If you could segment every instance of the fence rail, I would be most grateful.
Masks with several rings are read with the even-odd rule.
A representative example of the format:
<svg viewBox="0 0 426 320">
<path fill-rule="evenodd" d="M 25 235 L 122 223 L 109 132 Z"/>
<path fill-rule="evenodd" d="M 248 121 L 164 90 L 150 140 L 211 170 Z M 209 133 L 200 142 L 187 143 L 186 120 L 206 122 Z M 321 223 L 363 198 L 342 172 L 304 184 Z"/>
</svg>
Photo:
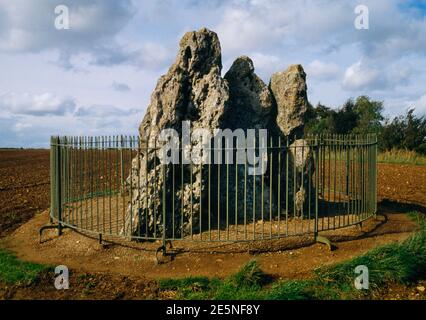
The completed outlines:
<svg viewBox="0 0 426 320">
<path fill-rule="evenodd" d="M 243 163 L 223 164 L 198 163 L 180 164 L 162 164 L 158 146 L 146 146 L 138 137 L 129 136 L 71 137 L 51 137 L 51 218 L 59 223 L 59 228 L 68 227 L 99 235 L 116 236 L 133 239 L 150 240 L 233 241 L 250 241 L 274 239 L 290 236 L 310 234 L 317 236 L 319 232 L 359 224 L 376 213 L 377 172 L 376 168 L 377 148 L 377 138 L 372 135 L 310 135 L 302 139 L 270 138 L 265 149 L 267 154 L 266 167 L 262 175 L 257 174 L 246 157 Z M 261 147 L 255 144 L 254 156 L 259 156 Z M 249 151 L 247 145 L 243 151 Z"/>
</svg>

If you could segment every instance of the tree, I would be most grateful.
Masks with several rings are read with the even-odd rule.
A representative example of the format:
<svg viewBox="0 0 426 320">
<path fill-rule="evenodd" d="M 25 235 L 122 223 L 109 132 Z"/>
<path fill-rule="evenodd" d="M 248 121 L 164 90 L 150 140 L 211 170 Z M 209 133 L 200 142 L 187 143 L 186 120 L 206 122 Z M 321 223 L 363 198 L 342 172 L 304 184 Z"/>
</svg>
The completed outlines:
<svg viewBox="0 0 426 320">
<path fill-rule="evenodd" d="M 382 122 L 384 118 L 382 114 L 383 110 L 383 102 L 379 101 L 375 101 L 366 96 L 359 96 L 356 100 L 354 107 L 354 111 L 357 116 L 357 123 L 355 128 L 351 131 L 358 134 L 373 133 L 380 133 L 382 126 Z"/>
<path fill-rule="evenodd" d="M 305 133 L 319 134 L 330 133 L 334 133 L 334 128 L 333 115 L 335 111 L 325 106 L 320 103 L 318 103 L 316 107 L 309 105 L 308 110 L 306 114 L 306 120 Z"/>
<path fill-rule="evenodd" d="M 406 124 L 404 139 L 404 143 L 403 147 L 409 150 L 412 150 L 420 152 L 425 151 L 421 148 L 425 149 L 426 143 L 426 117 L 416 117 L 414 114 L 414 109 L 410 109 L 407 113 L 405 122 Z"/>
<path fill-rule="evenodd" d="M 414 113 L 414 109 L 409 109 L 405 116 L 396 117 L 391 121 L 387 120 L 383 127 L 383 129 L 380 138 L 380 145 L 382 150 L 389 150 L 393 148 L 400 149 L 412 150 L 426 155 L 426 117 L 417 117 Z"/>
<path fill-rule="evenodd" d="M 355 110 L 355 105 L 352 99 L 348 99 L 345 103 L 342 108 L 338 109 L 338 111 L 334 113 L 333 118 L 334 133 L 339 134 L 347 134 L 352 132 L 357 125 L 358 120 L 358 116 Z"/>
</svg>

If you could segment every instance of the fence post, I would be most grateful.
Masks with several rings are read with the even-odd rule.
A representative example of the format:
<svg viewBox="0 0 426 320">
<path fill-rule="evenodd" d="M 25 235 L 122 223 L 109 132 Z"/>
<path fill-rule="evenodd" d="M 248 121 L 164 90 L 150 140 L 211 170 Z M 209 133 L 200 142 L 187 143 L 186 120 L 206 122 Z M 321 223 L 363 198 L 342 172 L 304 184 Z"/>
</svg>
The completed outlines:
<svg viewBox="0 0 426 320">
<path fill-rule="evenodd" d="M 162 215 L 163 215 L 162 219 L 163 227 L 162 244 L 164 248 L 163 254 L 165 254 L 166 250 L 166 177 L 165 168 L 166 164 L 164 163 L 163 162 L 162 167 L 163 182 L 162 201 Z M 164 158 L 163 161 L 165 161 Z"/>
<path fill-rule="evenodd" d="M 62 186 L 62 180 L 61 173 L 62 175 L 61 156 L 61 148 L 60 143 L 61 141 L 59 136 L 55 139 L 56 141 L 56 168 L 55 172 L 56 182 L 55 181 L 56 187 L 56 196 L 55 194 L 56 200 L 57 217 L 58 221 L 58 236 L 62 236 L 62 199 L 61 195 L 62 189 L 61 184 Z"/>
<path fill-rule="evenodd" d="M 319 185 L 320 181 L 319 172 L 319 163 L 320 165 L 319 157 L 320 151 L 321 137 L 320 135 L 318 140 L 318 134 L 315 138 L 315 146 L 316 144 L 315 153 L 315 164 L 316 178 L 317 182 L 315 190 L 315 213 L 314 232 L 314 236 L 316 240 L 318 236 L 318 229 L 319 207 L 318 209 L 319 203 Z"/>
<path fill-rule="evenodd" d="M 54 138 L 55 137 L 51 136 L 50 141 L 50 194 L 51 198 L 50 215 L 50 223 L 53 224 L 53 219 L 55 212 L 55 166 L 56 168 L 55 159 L 55 151 L 56 153 Z"/>
<path fill-rule="evenodd" d="M 374 173 L 374 218 L 378 217 L 377 216 L 377 156 L 378 142 L 378 138 L 376 133 L 374 136 L 375 143 L 374 146 L 374 153 L 373 155 L 374 159 L 373 163 L 374 167 L 373 171 Z"/>
<path fill-rule="evenodd" d="M 350 161 L 350 155 L 349 142 L 348 135 L 345 136 L 346 144 L 345 142 L 346 156 L 346 194 L 349 200 L 349 179 Z"/>
<path fill-rule="evenodd" d="M 120 162 L 121 186 L 121 191 L 124 192 L 124 169 L 123 160 L 124 162 L 123 156 L 123 152 L 124 142 L 123 135 L 121 135 L 120 138 Z"/>
</svg>

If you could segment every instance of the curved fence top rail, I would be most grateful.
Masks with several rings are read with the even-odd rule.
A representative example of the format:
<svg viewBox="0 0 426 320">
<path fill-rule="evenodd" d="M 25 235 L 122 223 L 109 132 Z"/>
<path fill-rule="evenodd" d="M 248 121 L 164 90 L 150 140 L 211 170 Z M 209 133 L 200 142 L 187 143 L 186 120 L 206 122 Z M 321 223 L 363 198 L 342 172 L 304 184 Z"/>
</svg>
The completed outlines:
<svg viewBox="0 0 426 320">
<path fill-rule="evenodd" d="M 66 146 L 70 147 L 83 146 L 87 148 L 100 148 L 104 147 L 115 148 L 139 148 L 146 148 L 148 143 L 149 150 L 157 148 L 158 139 L 153 139 L 151 143 L 146 142 L 152 139 L 144 139 L 137 135 L 114 135 L 112 136 L 51 136 L 50 146 Z M 377 134 L 367 134 L 363 135 L 359 134 L 309 134 L 300 138 L 306 141 L 310 145 L 325 144 L 333 144 L 357 146 L 366 145 L 373 145 L 377 144 Z M 298 140 L 297 136 L 276 136 L 271 137 L 267 137 L 264 146 L 274 148 L 280 147 L 284 148 L 293 141 Z M 254 148 L 247 146 L 241 147 L 237 144 L 233 149 L 246 148 Z M 259 144 L 259 139 L 256 137 L 256 143 Z M 231 138 L 236 140 L 236 135 Z M 215 148 L 206 148 L 210 150 Z"/>
<path fill-rule="evenodd" d="M 235 151 L 244 150 L 248 152 L 242 162 L 228 163 L 162 163 L 158 151 L 158 141 L 149 147 L 137 136 L 125 136 L 71 137 L 51 137 L 51 217 L 58 222 L 60 227 L 68 227 L 103 236 L 116 236 L 133 239 L 148 240 L 230 241 L 234 242 L 276 239 L 289 236 L 311 234 L 317 237 L 319 232 L 341 228 L 360 223 L 376 213 L 377 171 L 377 137 L 373 135 L 308 135 L 301 139 L 285 137 L 268 137 L 265 147 L 265 157 L 260 157 L 262 145 L 259 141 L 251 146 L 232 145 Z M 231 148 L 213 147 L 206 150 L 227 152 Z M 250 153 L 251 148 L 257 152 Z"/>
</svg>

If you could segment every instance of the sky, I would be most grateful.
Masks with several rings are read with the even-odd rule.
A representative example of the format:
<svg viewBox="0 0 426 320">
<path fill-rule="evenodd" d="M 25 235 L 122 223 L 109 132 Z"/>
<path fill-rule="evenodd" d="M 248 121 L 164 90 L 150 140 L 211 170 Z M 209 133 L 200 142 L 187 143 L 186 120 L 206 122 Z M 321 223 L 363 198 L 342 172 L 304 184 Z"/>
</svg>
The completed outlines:
<svg viewBox="0 0 426 320">
<path fill-rule="evenodd" d="M 237 57 L 247 54 L 254 62 L 256 73 L 267 83 L 274 72 L 283 71 L 291 64 L 302 64 L 307 74 L 308 97 L 313 106 L 319 102 L 336 109 L 349 98 L 364 95 L 384 102 L 386 116 L 391 117 L 404 113 L 408 108 L 414 107 L 417 115 L 426 115 L 426 1 L 376 0 L 341 1 L 335 0 L 125 0 L 0 0 L 0 147 L 48 147 L 50 135 L 93 135 L 136 134 L 158 79 L 175 60 L 180 39 L 185 32 L 207 27 L 217 33 L 221 42 L 224 75 Z M 55 24 L 59 15 L 54 9 L 63 4 L 69 9 L 69 29 L 56 29 Z M 357 29 L 354 22 L 359 14 L 354 11 L 359 4 L 368 7 L 368 29 Z"/>
</svg>

